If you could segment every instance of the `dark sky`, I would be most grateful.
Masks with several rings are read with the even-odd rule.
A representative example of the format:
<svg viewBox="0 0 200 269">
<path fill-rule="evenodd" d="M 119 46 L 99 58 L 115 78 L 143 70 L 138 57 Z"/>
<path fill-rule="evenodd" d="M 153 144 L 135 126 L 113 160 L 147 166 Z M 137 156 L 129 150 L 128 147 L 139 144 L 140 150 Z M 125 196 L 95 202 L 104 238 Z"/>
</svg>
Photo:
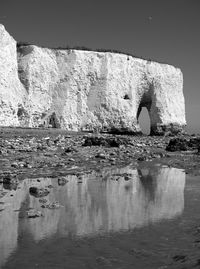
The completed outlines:
<svg viewBox="0 0 200 269">
<path fill-rule="evenodd" d="M 94 48 L 116 49 L 149 59 L 153 59 L 159 61 L 169 63 L 181 68 L 184 76 L 184 91 L 186 102 L 186 114 L 188 126 L 191 132 L 200 132 L 200 89 L 199 85 L 200 81 L 200 0 L 105 0 L 0 0 L 0 23 L 4 24 L 9 33 L 18 41 L 26 41 L 35 44 L 51 47 L 70 45 L 76 45 Z"/>
</svg>

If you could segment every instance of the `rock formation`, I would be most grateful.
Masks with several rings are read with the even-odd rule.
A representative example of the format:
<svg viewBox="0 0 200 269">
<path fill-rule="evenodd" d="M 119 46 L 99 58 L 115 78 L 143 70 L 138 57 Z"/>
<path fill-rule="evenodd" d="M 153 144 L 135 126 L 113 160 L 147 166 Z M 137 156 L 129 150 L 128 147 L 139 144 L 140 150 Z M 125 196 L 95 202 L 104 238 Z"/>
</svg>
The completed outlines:
<svg viewBox="0 0 200 269">
<path fill-rule="evenodd" d="M 23 106 L 23 102 L 27 94 L 25 90 L 18 77 L 18 66 L 17 59 L 16 42 L 5 30 L 4 26 L 0 24 L 0 125 L 7 126 L 16 126 L 20 124 L 18 118 L 18 105 L 19 107 Z"/>
<path fill-rule="evenodd" d="M 152 134 L 163 134 L 167 131 L 177 132 L 182 130 L 186 123 L 185 118 L 185 106 L 183 92 L 183 78 L 181 70 L 172 66 L 149 61 L 118 53 L 87 51 L 72 49 L 60 50 L 41 48 L 33 45 L 16 47 L 16 43 L 1 25 L 0 33 L 0 125 L 14 125 L 34 127 L 42 126 L 47 127 L 64 128 L 68 130 L 82 130 L 135 133 L 141 132 L 138 120 L 142 107 L 147 107 L 149 114 Z"/>
</svg>

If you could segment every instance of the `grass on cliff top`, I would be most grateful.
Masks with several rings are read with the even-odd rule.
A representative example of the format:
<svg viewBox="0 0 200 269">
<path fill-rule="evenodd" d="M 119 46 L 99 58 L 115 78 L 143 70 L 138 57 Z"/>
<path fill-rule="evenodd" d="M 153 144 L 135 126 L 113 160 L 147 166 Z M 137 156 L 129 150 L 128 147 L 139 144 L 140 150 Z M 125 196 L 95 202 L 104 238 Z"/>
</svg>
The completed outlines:
<svg viewBox="0 0 200 269">
<path fill-rule="evenodd" d="M 76 50 L 89 51 L 98 52 L 102 52 L 106 53 L 107 52 L 112 53 L 121 54 L 132 57 L 145 60 L 149 62 L 156 62 L 162 64 L 166 64 L 170 65 L 169 63 L 165 62 L 163 62 L 151 59 L 143 58 L 145 57 L 135 55 L 129 52 L 122 51 L 114 49 L 105 49 L 101 48 L 93 49 L 88 47 L 82 46 L 71 46 L 65 45 L 67 46 L 51 47 L 47 47 L 49 48 L 47 49 L 58 50 Z M 19 50 L 22 46 L 23 47 L 32 45 L 34 45 L 27 42 L 23 42 L 19 41 L 21 42 L 17 42 L 17 47 Z M 48 48 L 44 46 L 43 46 L 37 46 L 43 48 Z"/>
<path fill-rule="evenodd" d="M 122 54 L 138 58 L 142 58 L 143 57 L 136 56 L 130 53 L 121 51 L 120 50 L 110 49 L 93 49 L 88 47 L 82 46 L 70 46 L 66 45 L 68 46 L 51 47 L 48 47 L 48 49 L 59 50 L 80 50 L 87 51 L 102 52 L 106 52 Z M 17 44 L 17 48 L 33 45 L 27 42 L 18 42 Z M 47 47 L 41 46 L 38 47 L 46 48 Z M 146 58 L 145 60 L 147 60 Z"/>
</svg>

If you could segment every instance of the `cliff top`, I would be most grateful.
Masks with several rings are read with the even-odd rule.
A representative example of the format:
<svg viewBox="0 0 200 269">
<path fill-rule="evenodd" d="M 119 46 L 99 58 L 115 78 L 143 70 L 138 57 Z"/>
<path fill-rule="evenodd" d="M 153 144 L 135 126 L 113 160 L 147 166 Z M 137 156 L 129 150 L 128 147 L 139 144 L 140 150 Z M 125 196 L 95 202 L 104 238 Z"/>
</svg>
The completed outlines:
<svg viewBox="0 0 200 269">
<path fill-rule="evenodd" d="M 34 46 L 45 49 L 48 49 L 58 51 L 68 51 L 73 50 L 84 51 L 100 53 L 106 53 L 119 54 L 127 56 L 138 59 L 144 60 L 148 62 L 150 62 L 167 65 L 172 66 L 178 69 L 180 69 L 180 68 L 166 62 L 163 62 L 151 59 L 147 59 L 141 56 L 138 56 L 133 54 L 129 52 L 126 52 L 114 49 L 110 49 L 98 48 L 95 49 L 83 46 L 66 46 L 52 47 L 48 47 L 36 45 L 26 42 L 19 41 L 21 42 L 17 42 L 17 48 L 19 49 L 23 47 Z"/>
</svg>

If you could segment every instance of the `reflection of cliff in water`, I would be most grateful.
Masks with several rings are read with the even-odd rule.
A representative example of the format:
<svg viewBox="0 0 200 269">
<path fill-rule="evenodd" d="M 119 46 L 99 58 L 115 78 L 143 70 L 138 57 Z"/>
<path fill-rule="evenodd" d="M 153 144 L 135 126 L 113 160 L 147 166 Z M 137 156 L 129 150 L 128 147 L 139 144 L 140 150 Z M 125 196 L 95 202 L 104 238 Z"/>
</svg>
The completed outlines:
<svg viewBox="0 0 200 269">
<path fill-rule="evenodd" d="M 82 182 L 74 175 L 67 175 L 68 183 L 63 186 L 59 186 L 56 179 L 51 179 L 41 180 L 38 184 L 36 180 L 24 180 L 16 191 L 8 192 L 0 201 L 5 201 L 4 211 L 0 212 L 0 249 L 1 253 L 0 264 L 10 255 L 17 246 L 17 241 L 20 235 L 20 245 L 25 239 L 29 235 L 36 241 L 49 237 L 53 235 L 62 236 L 79 235 L 77 236 L 93 235 L 98 233 L 131 229 L 164 219 L 169 219 L 181 214 L 184 208 L 184 197 L 185 175 L 183 171 L 173 168 L 166 168 L 156 167 L 150 168 L 134 170 L 130 168 L 108 170 L 104 170 L 102 175 L 94 173 L 82 176 Z M 29 195 L 28 190 L 31 185 L 39 184 L 45 187 L 51 183 L 54 187 L 46 198 L 50 202 L 58 201 L 63 207 L 56 209 L 48 209 L 42 208 L 39 199 Z M 43 212 L 44 216 L 36 219 L 19 218 L 30 206 Z M 13 211 L 20 208 L 19 212 Z M 13 196 L 9 196 L 12 192 Z"/>
<path fill-rule="evenodd" d="M 76 235 L 80 236 L 94 234 L 101 232 L 115 231 L 131 229 L 145 225 L 149 223 L 164 219 L 169 219 L 174 217 L 182 212 L 184 207 L 184 195 L 185 175 L 183 171 L 173 168 L 160 168 L 135 170 L 129 168 L 117 169 L 111 171 L 103 171 L 103 178 L 96 174 L 85 175 L 82 180 L 82 183 L 78 183 L 77 177 L 70 174 L 67 178 L 69 182 L 64 186 L 58 186 L 57 181 L 52 179 L 52 183 L 54 187 L 47 199 L 51 202 L 58 201 L 64 206 L 57 210 L 43 209 L 44 217 L 40 218 L 35 221 L 23 220 L 21 226 L 22 230 L 28 230 L 33 236 L 36 241 L 56 233 L 61 236 Z M 40 204 L 38 198 L 30 197 L 30 206 L 35 208 L 41 210 Z M 129 174 L 129 180 L 125 180 L 126 174 Z"/>
<path fill-rule="evenodd" d="M 109 225 L 108 229 L 116 231 L 122 229 L 130 229 L 148 224 L 149 223 L 164 219 L 169 219 L 174 217 L 182 212 L 184 208 L 184 195 L 185 175 L 182 171 L 173 168 L 169 169 L 156 169 L 152 171 L 147 169 L 138 170 L 139 179 L 137 175 L 134 181 L 127 182 L 122 181 L 118 184 L 113 185 L 112 182 L 108 182 L 107 195 L 107 200 L 109 216 Z M 127 186 L 129 187 L 127 192 Z"/>
<path fill-rule="evenodd" d="M 18 210 L 21 206 L 27 195 L 26 188 L 23 187 L 25 187 L 25 183 L 24 181 L 18 189 L 9 191 L 3 188 L 2 183 L 0 189 L 2 193 L 3 191 L 3 196 L 0 200 L 0 211 L 1 209 L 0 216 L 0 269 L 4 262 L 15 249 L 17 246 L 18 233 L 19 217 L 19 212 Z"/>
</svg>

